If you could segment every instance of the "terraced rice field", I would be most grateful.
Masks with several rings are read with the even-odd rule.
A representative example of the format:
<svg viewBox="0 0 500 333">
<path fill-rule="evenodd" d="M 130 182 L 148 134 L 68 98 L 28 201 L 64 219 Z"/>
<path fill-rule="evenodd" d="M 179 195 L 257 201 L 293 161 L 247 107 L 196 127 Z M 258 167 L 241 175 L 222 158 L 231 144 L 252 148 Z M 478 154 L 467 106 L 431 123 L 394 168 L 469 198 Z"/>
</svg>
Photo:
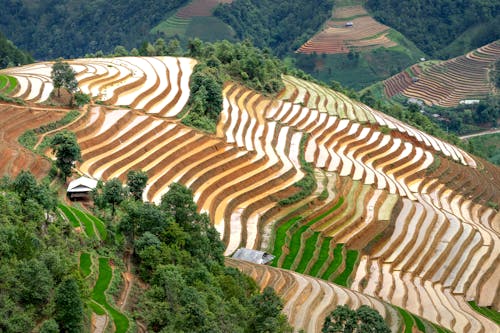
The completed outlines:
<svg viewBox="0 0 500 333">
<path fill-rule="evenodd" d="M 84 115 L 67 127 L 76 133 L 84 161 L 76 166 L 82 173 L 104 180 L 117 177 L 123 180 L 129 170 L 143 169 L 149 176 L 143 200 L 158 202 L 173 180 L 191 187 L 200 211 L 207 212 L 224 241 L 228 255 L 240 247 L 268 250 L 276 255 L 275 265 L 289 271 L 239 263 L 235 265 L 259 278 L 259 285 L 273 285 L 287 300 L 285 310 L 292 324 L 311 332 L 318 332 L 322 318 L 337 304 L 345 302 L 354 306 L 369 304 L 383 313 L 395 331 L 419 329 L 431 332 L 446 329 L 458 332 L 498 332 L 497 324 L 474 309 L 468 302 L 473 300 L 481 307 L 500 308 L 499 292 L 500 214 L 493 207 L 500 202 L 500 174 L 497 167 L 476 159 L 458 148 L 413 128 L 332 90 L 289 76 L 283 77 L 286 88 L 275 98 L 266 97 L 230 81 L 225 85 L 223 107 L 215 134 L 209 135 L 184 126 L 175 117 L 182 109 L 189 95 L 189 75 L 194 61 L 183 58 L 146 58 L 83 59 L 71 61 L 82 89 L 114 106 L 92 105 Z M 75 223 L 102 236 L 92 220 L 84 222 L 74 212 Z M 296 185 L 307 176 L 314 180 L 309 192 Z M 20 79 L 19 87 L 28 91 L 27 83 Z M 304 277 L 292 270 L 317 277 Z M 298 199 L 282 203 L 293 195 Z M 312 172 L 303 168 L 304 162 Z M 382 300 L 400 308 L 389 306 Z"/>
<path fill-rule="evenodd" d="M 326 23 L 323 29 L 300 47 L 296 52 L 299 53 L 310 54 L 314 53 L 319 54 L 326 54 L 349 53 L 352 49 L 357 50 L 381 47 L 389 48 L 398 45 L 388 37 L 389 28 L 373 19 L 362 6 L 350 6 L 348 7 L 341 7 L 334 9 L 333 18 Z"/>
<path fill-rule="evenodd" d="M 0 176 L 7 175 L 14 178 L 22 170 L 29 170 L 38 178 L 45 176 L 50 169 L 50 164 L 47 160 L 23 147 L 18 142 L 18 137 L 28 129 L 34 129 L 42 125 L 56 121 L 64 117 L 66 110 L 52 110 L 48 108 L 28 107 L 0 103 L 0 169 Z"/>
<path fill-rule="evenodd" d="M 450 107 L 458 105 L 461 100 L 472 99 L 482 99 L 489 95 L 492 91 L 492 84 L 489 80 L 489 72 L 490 68 L 500 57 L 500 41 L 496 41 L 464 55 L 434 65 L 421 67 L 417 64 L 412 66 L 409 70 L 400 73 L 384 81 L 385 94 L 390 98 L 398 94 L 419 99 L 423 101 L 428 105 L 436 105 L 446 107 Z"/>
</svg>

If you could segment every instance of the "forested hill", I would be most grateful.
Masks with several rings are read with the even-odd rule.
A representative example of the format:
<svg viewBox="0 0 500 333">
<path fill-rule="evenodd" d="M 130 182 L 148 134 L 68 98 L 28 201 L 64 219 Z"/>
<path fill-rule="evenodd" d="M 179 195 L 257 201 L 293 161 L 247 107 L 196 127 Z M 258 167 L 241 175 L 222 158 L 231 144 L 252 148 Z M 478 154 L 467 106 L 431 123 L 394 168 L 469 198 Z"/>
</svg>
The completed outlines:
<svg viewBox="0 0 500 333">
<path fill-rule="evenodd" d="M 222 20 L 233 28 L 240 39 L 250 38 L 257 47 L 264 48 L 269 47 L 278 55 L 282 55 L 288 52 L 295 50 L 312 36 L 331 15 L 334 0 L 292 0 L 286 1 L 264 0 L 238 0 L 231 3 L 221 5 L 214 11 L 214 15 Z"/>
<path fill-rule="evenodd" d="M 366 4 L 368 8 L 374 15 L 376 19 L 401 32 L 421 49 L 432 57 L 449 58 L 465 53 L 500 38 L 500 2 L 496 0 L 471 0 L 467 1 L 445 0 L 368 0 Z"/>
<path fill-rule="evenodd" d="M 29 63 L 33 61 L 32 57 L 27 53 L 18 49 L 13 43 L 9 40 L 0 32 L 0 68 L 10 67 L 16 65 Z"/>
<path fill-rule="evenodd" d="M 188 0 L 172 0 L 166 1 L 144 0 L 126 0 L 104 1 L 96 0 L 36 1 L 0 0 L 0 30 L 20 48 L 28 50 L 38 59 L 52 59 L 60 56 L 65 58 L 80 57 L 88 53 L 94 53 L 99 50 L 110 52 L 118 45 L 123 45 L 128 48 L 137 47 L 140 43 L 148 38 L 149 30 L 165 17 L 167 13 L 188 2 Z"/>
</svg>

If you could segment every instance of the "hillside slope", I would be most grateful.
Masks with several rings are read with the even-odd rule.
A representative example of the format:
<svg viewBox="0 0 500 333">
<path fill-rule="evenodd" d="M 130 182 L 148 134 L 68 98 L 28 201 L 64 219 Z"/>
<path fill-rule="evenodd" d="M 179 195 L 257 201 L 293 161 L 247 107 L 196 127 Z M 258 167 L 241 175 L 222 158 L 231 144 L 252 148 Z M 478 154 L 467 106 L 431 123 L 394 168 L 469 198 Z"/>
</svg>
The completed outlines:
<svg viewBox="0 0 500 333">
<path fill-rule="evenodd" d="M 95 105 L 89 108 L 86 115 L 69 126 L 76 134 L 82 149 L 83 162 L 77 166 L 81 172 L 104 180 L 116 177 L 123 179 L 129 170 L 142 169 L 150 175 L 143 199 L 157 202 L 173 180 L 192 188 L 199 209 L 207 212 L 226 245 L 228 256 L 241 246 L 272 251 L 279 257 L 274 265 L 308 273 L 389 302 L 453 331 L 490 332 L 498 328 L 491 320 L 474 311 L 466 301 L 474 300 L 481 306 L 500 308 L 499 288 L 500 228 L 500 170 L 452 145 L 435 138 L 330 89 L 290 76 L 283 77 L 286 88 L 274 99 L 228 81 L 223 90 L 224 101 L 215 136 L 206 134 L 181 125 L 177 118 L 189 96 L 189 77 L 195 63 L 194 59 L 163 57 L 142 58 L 126 57 L 106 59 L 78 59 L 69 61 L 77 73 L 80 88 L 108 104 L 121 107 Z M 18 81 L 26 96 L 41 96 L 50 85 L 33 82 L 50 74 L 50 63 L 40 63 L 35 66 L 9 70 L 9 75 L 27 79 Z M 320 293 L 314 293 L 309 302 L 321 302 Z"/>
<path fill-rule="evenodd" d="M 489 95 L 496 93 L 495 85 L 490 80 L 490 72 L 492 67 L 500 58 L 500 39 L 478 49 L 461 56 L 442 62 L 435 62 L 417 64 L 398 74 L 384 81 L 384 89 L 387 97 L 391 98 L 398 94 L 423 100 L 427 105 L 436 105 L 446 107 L 457 106 L 461 100 L 470 99 L 483 99 Z"/>
</svg>

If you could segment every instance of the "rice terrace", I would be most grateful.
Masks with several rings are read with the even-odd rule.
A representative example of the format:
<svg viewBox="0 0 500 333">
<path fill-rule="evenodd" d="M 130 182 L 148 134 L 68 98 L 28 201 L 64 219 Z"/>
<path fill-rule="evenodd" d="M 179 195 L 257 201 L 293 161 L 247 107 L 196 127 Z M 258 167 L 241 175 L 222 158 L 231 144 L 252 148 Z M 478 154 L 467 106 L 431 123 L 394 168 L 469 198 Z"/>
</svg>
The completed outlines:
<svg viewBox="0 0 500 333">
<path fill-rule="evenodd" d="M 225 255 L 229 256 L 241 247 L 266 251 L 276 256 L 271 265 L 265 266 L 228 258 L 225 263 L 248 274 L 262 287 L 272 286 L 284 300 L 284 312 L 295 329 L 319 333 L 324 319 L 337 305 L 348 304 L 355 308 L 364 305 L 377 309 L 394 332 L 499 332 L 500 234 L 500 173 L 498 167 L 329 88 L 289 75 L 282 76 L 285 87 L 276 97 L 269 97 L 234 82 L 226 81 L 223 90 L 223 107 L 214 135 L 182 125 L 183 110 L 190 96 L 190 78 L 197 61 L 187 57 L 159 57 L 75 58 L 67 61 L 75 72 L 79 89 L 99 102 L 87 105 L 81 115 L 63 127 L 75 133 L 82 152 L 82 161 L 75 166 L 79 173 L 104 181 L 114 178 L 124 181 L 129 170 L 144 170 L 150 177 L 142 197 L 144 201 L 159 202 L 173 181 L 191 188 L 200 213 L 206 211 L 225 244 Z M 25 101 L 25 106 L 4 102 L 0 104 L 2 119 L 2 174 L 16 175 L 21 168 L 28 168 L 37 176 L 48 171 L 49 163 L 39 155 L 19 146 L 16 138 L 25 131 L 62 118 L 67 111 L 44 105 L 53 89 L 50 61 L 0 70 L 1 90 L 11 98 Z M 334 19 L 325 30 L 301 47 L 300 52 L 345 52 L 346 46 L 367 47 L 373 43 L 390 45 L 385 26 L 371 22 L 359 6 L 334 12 Z M 91 307 L 98 316 L 108 313 L 117 332 L 127 332 L 131 321 L 103 296 L 113 273 L 106 257 L 81 253 L 80 270 L 95 279 Z M 107 237 L 102 222 L 76 209 L 62 205 L 58 210 L 89 237 L 98 240 Z M 386 93 L 418 94 L 418 83 L 398 88 L 397 78 L 386 81 Z M 463 61 L 481 61 L 482 57 L 497 54 L 498 41 L 466 56 Z M 344 18 L 352 19 L 358 38 L 341 31 Z M 320 48 L 322 35 L 339 40 L 335 49 Z M 194 2 L 176 15 L 198 13 Z M 456 101 L 451 94 L 444 104 Z M 420 95 L 431 104 L 436 100 Z M 419 82 L 432 79 L 423 76 Z"/>
</svg>

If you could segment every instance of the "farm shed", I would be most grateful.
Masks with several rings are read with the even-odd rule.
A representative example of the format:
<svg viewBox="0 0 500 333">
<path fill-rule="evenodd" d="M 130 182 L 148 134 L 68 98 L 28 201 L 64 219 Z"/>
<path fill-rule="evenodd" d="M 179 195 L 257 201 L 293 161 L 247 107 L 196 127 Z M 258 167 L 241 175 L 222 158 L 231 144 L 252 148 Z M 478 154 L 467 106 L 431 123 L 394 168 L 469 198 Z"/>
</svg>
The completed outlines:
<svg viewBox="0 0 500 333">
<path fill-rule="evenodd" d="M 96 180 L 83 176 L 70 182 L 67 189 L 67 194 L 71 200 L 80 199 L 88 199 L 89 195 L 92 190 L 96 188 L 97 184 L 97 180 Z"/>
<path fill-rule="evenodd" d="M 268 253 L 262 251 L 244 248 L 240 248 L 233 254 L 233 258 L 251 262 L 259 264 L 264 264 L 264 265 L 272 261 L 275 257 L 272 255 Z"/>
</svg>

